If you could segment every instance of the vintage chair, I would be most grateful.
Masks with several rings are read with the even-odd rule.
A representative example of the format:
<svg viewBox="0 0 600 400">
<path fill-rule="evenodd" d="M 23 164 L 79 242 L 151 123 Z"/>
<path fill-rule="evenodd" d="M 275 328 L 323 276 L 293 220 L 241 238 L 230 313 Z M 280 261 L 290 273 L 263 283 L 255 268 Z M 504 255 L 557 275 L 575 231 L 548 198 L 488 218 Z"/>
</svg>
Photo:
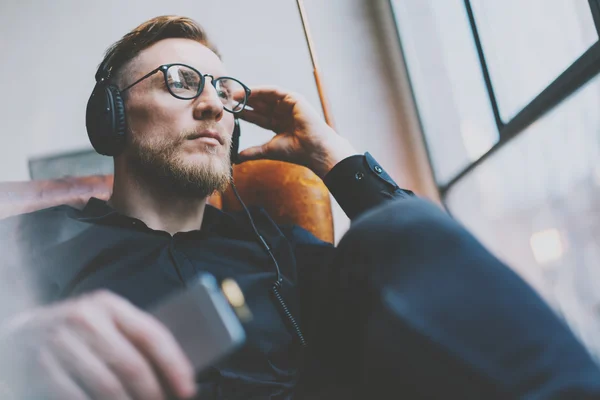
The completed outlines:
<svg viewBox="0 0 600 400">
<path fill-rule="evenodd" d="M 296 224 L 306 229 L 322 240 L 333 243 L 334 237 L 331 204 L 328 190 L 320 179 L 306 168 L 288 163 L 266 160 L 248 162 L 234 166 L 234 180 L 240 196 L 248 206 L 255 205 L 262 206 L 277 223 L 289 223 Z M 84 206 L 90 197 L 106 199 L 110 196 L 113 179 L 110 174 L 100 176 L 73 177 L 51 180 L 0 183 L 0 218 L 65 204 L 80 208 Z M 221 196 L 212 196 L 209 201 L 210 204 L 225 211 L 234 211 L 242 208 L 230 188 Z"/>
</svg>

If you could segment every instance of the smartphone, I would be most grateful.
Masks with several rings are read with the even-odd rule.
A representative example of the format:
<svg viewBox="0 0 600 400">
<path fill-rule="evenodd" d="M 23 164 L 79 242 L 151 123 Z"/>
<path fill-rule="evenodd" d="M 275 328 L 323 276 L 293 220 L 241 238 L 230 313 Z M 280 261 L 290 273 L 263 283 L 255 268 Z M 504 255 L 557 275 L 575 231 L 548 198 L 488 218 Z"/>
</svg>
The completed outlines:
<svg viewBox="0 0 600 400">
<path fill-rule="evenodd" d="M 246 336 L 241 322 L 221 290 L 215 277 L 208 273 L 201 273 L 196 280 L 184 290 L 168 297 L 151 308 L 149 312 L 162 322 L 172 333 L 192 363 L 197 373 L 214 364 L 231 353 L 244 343 Z"/>
</svg>

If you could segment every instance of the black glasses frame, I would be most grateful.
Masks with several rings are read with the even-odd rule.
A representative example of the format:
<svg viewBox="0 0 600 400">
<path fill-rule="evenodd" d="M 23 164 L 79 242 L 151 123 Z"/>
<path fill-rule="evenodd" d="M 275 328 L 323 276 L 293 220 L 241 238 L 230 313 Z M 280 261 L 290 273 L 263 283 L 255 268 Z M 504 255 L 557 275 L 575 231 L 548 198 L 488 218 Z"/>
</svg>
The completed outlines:
<svg viewBox="0 0 600 400">
<path fill-rule="evenodd" d="M 251 94 L 251 89 L 236 78 L 225 76 L 217 78 L 210 74 L 202 74 L 196 69 L 188 65 L 180 63 L 173 63 L 171 64 L 166 64 L 159 66 L 123 89 L 119 91 L 123 93 L 139 83 L 160 71 L 162 71 L 165 83 L 165 85 L 172 96 L 178 99 L 185 100 L 191 100 L 200 96 L 204 88 L 207 76 L 211 78 L 211 84 L 216 88 L 218 81 L 227 79 L 236 81 L 238 83 L 245 89 L 245 95 L 241 109 L 237 111 L 231 110 L 224 106 L 224 109 L 229 112 L 235 114 L 241 112 L 245 108 L 248 98 Z M 167 70 L 173 66 L 182 66 L 188 68 L 197 73 L 200 78 L 200 82 L 197 93 L 194 96 L 186 97 L 175 94 L 171 89 L 168 83 Z"/>
</svg>

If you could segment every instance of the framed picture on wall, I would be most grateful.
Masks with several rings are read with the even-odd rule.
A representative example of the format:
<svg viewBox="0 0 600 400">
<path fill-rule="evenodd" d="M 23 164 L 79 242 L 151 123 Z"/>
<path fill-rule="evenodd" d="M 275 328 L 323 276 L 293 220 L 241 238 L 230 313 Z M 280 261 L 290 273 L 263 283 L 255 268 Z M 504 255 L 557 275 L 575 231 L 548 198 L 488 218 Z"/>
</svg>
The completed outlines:
<svg viewBox="0 0 600 400">
<path fill-rule="evenodd" d="M 97 153 L 93 149 L 62 153 L 46 156 L 37 157 L 29 159 L 29 165 L 30 179 L 36 180 L 54 179 L 75 176 L 104 175 L 113 173 L 113 161 L 111 157 L 103 156 Z"/>
</svg>

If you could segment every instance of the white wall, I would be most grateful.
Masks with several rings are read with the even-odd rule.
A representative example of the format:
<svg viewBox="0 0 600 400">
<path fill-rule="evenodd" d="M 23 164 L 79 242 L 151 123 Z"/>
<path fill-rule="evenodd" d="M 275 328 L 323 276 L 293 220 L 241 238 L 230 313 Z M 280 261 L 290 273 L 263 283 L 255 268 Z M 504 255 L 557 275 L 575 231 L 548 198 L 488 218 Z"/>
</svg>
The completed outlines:
<svg viewBox="0 0 600 400">
<path fill-rule="evenodd" d="M 29 179 L 27 164 L 28 158 L 89 147 L 85 126 L 85 104 L 94 85 L 94 73 L 105 49 L 129 30 L 145 20 L 161 14 L 178 14 L 192 17 L 204 26 L 218 46 L 231 73 L 249 85 L 276 84 L 303 93 L 318 108 L 319 104 L 310 61 L 295 0 L 106 0 L 102 1 L 76 0 L 3 0 L 0 4 L 0 86 L 4 95 L 0 97 L 1 138 L 0 143 L 0 181 Z M 360 152 L 369 150 L 400 184 L 430 195 L 434 192 L 426 169 L 417 169 L 423 165 L 424 156 L 410 97 L 401 66 L 397 44 L 388 20 L 387 0 L 304 0 L 338 133 L 350 138 Z M 265 141 L 270 135 L 258 128 L 245 125 L 242 132 L 242 148 Z M 347 220 L 336 207 L 335 216 L 337 239 L 347 226 Z"/>
</svg>

